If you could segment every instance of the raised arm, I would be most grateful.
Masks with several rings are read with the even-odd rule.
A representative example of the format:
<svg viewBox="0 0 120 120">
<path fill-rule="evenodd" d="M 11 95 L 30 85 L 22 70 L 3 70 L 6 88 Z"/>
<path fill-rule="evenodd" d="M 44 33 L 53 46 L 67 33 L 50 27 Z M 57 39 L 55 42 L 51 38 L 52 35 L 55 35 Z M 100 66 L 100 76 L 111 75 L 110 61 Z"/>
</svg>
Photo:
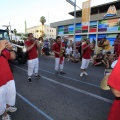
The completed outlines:
<svg viewBox="0 0 120 120">
<path fill-rule="evenodd" d="M 28 47 L 26 43 L 25 46 L 27 49 L 27 51 L 29 51 L 33 48 L 36 43 L 37 45 L 37 41 L 34 41 L 34 43 L 32 45 Z"/>
</svg>

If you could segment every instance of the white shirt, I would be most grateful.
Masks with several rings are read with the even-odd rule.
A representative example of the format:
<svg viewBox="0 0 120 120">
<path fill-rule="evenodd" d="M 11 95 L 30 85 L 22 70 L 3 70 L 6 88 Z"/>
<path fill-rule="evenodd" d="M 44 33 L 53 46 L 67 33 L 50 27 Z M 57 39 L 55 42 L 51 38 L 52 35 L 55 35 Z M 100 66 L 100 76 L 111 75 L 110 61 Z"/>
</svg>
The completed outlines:
<svg viewBox="0 0 120 120">
<path fill-rule="evenodd" d="M 67 46 L 66 50 L 66 54 L 71 54 L 72 52 L 72 48 L 70 47 L 69 49 Z"/>
</svg>

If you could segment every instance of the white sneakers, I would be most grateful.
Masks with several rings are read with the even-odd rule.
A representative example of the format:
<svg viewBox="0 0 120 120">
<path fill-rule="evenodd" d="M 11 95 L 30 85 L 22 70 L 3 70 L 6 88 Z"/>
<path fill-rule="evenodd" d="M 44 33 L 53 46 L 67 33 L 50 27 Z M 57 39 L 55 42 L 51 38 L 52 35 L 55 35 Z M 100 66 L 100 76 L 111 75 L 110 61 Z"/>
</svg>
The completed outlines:
<svg viewBox="0 0 120 120">
<path fill-rule="evenodd" d="M 84 75 L 89 75 L 85 72 L 83 72 Z"/>
<path fill-rule="evenodd" d="M 17 108 L 15 107 L 9 106 L 11 107 L 6 108 L 6 112 L 13 112 L 17 111 Z"/>
<path fill-rule="evenodd" d="M 83 75 L 83 73 L 80 73 L 80 77 L 84 76 Z"/>
<path fill-rule="evenodd" d="M 80 73 L 80 77 L 82 77 L 84 75 L 89 75 L 85 72 L 81 72 L 83 73 Z"/>
<path fill-rule="evenodd" d="M 10 115 L 7 114 L 7 116 L 2 116 L 2 120 L 12 120 L 10 116 Z"/>
<path fill-rule="evenodd" d="M 6 112 L 13 112 L 17 111 L 17 108 L 13 106 L 14 107 L 11 106 L 7 108 L 6 107 Z M 8 114 L 5 116 L 2 115 L 2 120 L 12 120 L 9 114 Z"/>
</svg>

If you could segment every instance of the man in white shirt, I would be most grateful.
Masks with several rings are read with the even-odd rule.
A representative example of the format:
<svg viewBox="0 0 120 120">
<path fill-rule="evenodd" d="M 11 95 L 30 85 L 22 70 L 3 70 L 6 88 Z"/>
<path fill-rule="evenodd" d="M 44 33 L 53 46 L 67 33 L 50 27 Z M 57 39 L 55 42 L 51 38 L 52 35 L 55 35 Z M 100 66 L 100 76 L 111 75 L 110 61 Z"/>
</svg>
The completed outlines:
<svg viewBox="0 0 120 120">
<path fill-rule="evenodd" d="M 76 49 L 76 50 L 73 54 L 71 61 L 74 62 L 75 62 L 75 63 L 80 61 L 80 52 L 79 54 L 78 49 Z"/>
<path fill-rule="evenodd" d="M 72 47 L 70 47 L 69 43 L 66 49 L 65 53 L 68 59 L 68 61 L 69 61 L 72 54 Z"/>
</svg>

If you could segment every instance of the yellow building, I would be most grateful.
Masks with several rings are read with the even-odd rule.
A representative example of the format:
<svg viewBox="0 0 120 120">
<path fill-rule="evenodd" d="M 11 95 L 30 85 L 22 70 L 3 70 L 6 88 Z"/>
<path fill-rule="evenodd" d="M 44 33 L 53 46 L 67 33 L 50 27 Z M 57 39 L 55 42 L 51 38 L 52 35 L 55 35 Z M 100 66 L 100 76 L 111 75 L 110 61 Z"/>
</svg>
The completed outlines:
<svg viewBox="0 0 120 120">
<path fill-rule="evenodd" d="M 43 29 L 43 33 L 44 33 L 46 37 L 44 38 L 51 38 L 55 39 L 56 37 L 56 29 L 54 28 L 52 28 L 48 25 L 44 25 Z M 33 33 L 34 37 L 38 38 L 41 37 L 42 33 L 42 25 L 37 25 L 39 26 L 35 26 L 27 29 L 27 33 Z"/>
</svg>

